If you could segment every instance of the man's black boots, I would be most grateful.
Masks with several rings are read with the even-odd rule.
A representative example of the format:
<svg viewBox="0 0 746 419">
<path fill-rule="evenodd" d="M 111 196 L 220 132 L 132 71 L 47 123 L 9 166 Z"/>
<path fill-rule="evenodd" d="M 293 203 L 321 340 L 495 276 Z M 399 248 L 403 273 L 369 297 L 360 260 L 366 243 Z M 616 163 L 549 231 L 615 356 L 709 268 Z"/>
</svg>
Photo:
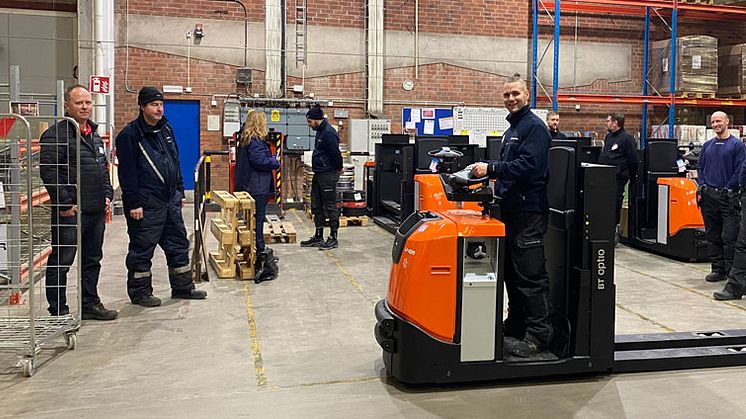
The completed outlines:
<svg viewBox="0 0 746 419">
<path fill-rule="evenodd" d="M 332 231 L 331 229 L 331 234 L 328 238 L 323 244 L 319 245 L 319 249 L 322 250 L 328 250 L 333 249 L 338 247 L 337 232 L 337 230 L 333 229 Z"/>
<path fill-rule="evenodd" d="M 314 236 L 308 239 L 303 241 L 300 243 L 301 247 L 316 247 L 320 246 L 324 243 L 323 234 L 323 227 L 321 228 L 317 227 Z"/>
</svg>

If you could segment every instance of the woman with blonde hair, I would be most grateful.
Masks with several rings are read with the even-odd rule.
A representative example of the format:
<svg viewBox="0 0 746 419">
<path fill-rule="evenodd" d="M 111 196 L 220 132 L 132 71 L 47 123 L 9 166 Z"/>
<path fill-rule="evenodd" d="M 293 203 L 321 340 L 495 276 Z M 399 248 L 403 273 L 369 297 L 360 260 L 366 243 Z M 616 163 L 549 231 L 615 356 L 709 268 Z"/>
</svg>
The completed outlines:
<svg viewBox="0 0 746 419">
<path fill-rule="evenodd" d="M 241 134 L 236 155 L 236 162 L 234 184 L 234 191 L 246 191 L 255 199 L 256 205 L 255 217 L 256 221 L 255 233 L 257 254 L 265 251 L 265 245 L 263 235 L 263 227 L 268 200 L 275 194 L 272 171 L 280 168 L 280 163 L 276 157 L 272 155 L 267 140 L 267 126 L 265 113 L 261 111 L 250 111 Z"/>
</svg>

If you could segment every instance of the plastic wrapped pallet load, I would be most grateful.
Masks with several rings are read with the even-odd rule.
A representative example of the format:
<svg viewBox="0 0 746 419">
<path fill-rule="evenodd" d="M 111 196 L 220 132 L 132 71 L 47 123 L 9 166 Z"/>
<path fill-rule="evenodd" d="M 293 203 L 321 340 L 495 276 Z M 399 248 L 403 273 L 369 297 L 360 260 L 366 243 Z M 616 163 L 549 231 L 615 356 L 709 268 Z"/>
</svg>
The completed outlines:
<svg viewBox="0 0 746 419">
<path fill-rule="evenodd" d="M 718 39 L 704 34 L 678 37 L 676 47 L 676 83 L 675 90 L 677 94 L 692 93 L 698 93 L 715 94 L 718 89 Z M 671 69 L 670 61 L 671 53 L 670 48 L 671 40 L 654 41 L 651 45 L 651 69 L 649 81 L 661 95 L 669 92 Z"/>
<path fill-rule="evenodd" d="M 746 94 L 746 44 L 732 45 L 734 46 L 720 47 L 718 50 L 719 59 L 718 82 L 718 94 L 722 96 L 731 96 L 740 97 Z"/>
</svg>

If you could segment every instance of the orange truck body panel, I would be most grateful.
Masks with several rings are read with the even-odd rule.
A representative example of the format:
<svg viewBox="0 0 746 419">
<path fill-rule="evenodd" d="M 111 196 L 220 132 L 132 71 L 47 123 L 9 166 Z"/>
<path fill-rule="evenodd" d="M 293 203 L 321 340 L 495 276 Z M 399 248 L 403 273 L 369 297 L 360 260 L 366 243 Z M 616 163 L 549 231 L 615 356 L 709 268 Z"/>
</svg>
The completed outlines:
<svg viewBox="0 0 746 419">
<path fill-rule="evenodd" d="M 458 237 L 505 237 L 505 227 L 502 222 L 484 215 L 477 211 L 459 209 L 437 212 L 442 218 L 425 221 L 407 240 L 399 262 L 391 266 L 387 302 L 392 310 L 436 339 L 447 342 L 453 342 L 455 333 L 457 308 Z"/>
<path fill-rule="evenodd" d="M 445 193 L 439 174 L 417 174 L 414 178 L 419 185 L 419 193 L 416 198 L 418 201 L 418 209 L 421 211 L 441 211 L 460 208 L 478 211 L 481 210 L 477 202 L 465 202 L 449 201 Z"/>
<path fill-rule="evenodd" d="M 671 178 L 660 178 L 656 181 L 658 185 L 665 185 L 669 187 L 669 202 L 668 204 L 669 236 L 673 236 L 683 229 L 688 228 L 704 228 L 704 222 L 699 208 L 698 208 L 696 199 L 697 186 L 694 180 L 681 177 L 675 177 Z"/>
</svg>

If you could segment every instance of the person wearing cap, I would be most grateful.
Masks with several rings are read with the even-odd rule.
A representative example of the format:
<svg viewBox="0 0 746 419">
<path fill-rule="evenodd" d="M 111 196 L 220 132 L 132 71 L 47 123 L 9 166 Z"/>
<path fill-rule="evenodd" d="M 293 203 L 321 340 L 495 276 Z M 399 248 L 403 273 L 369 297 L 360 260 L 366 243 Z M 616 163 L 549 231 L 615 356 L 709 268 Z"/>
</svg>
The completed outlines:
<svg viewBox="0 0 746 419">
<path fill-rule="evenodd" d="M 314 217 L 315 233 L 312 237 L 301 242 L 301 247 L 318 247 L 322 250 L 328 250 L 338 247 L 337 233 L 339 226 L 339 211 L 337 207 L 337 198 L 336 187 L 343 165 L 341 153 L 339 147 L 339 137 L 335 129 L 325 120 L 323 110 L 319 107 L 313 107 L 306 113 L 307 125 L 316 131 L 312 162 L 313 177 L 311 192 L 311 211 Z M 323 236 L 324 223 L 328 218 L 331 231 L 328 238 L 325 242 Z"/>
<path fill-rule="evenodd" d="M 153 295 L 151 266 L 155 248 L 158 244 L 166 254 L 172 298 L 195 299 L 205 299 L 207 292 L 194 288 L 188 254 L 189 244 L 181 210 L 184 204 L 184 188 L 177 147 L 172 128 L 163 114 L 163 94 L 155 87 L 143 87 L 138 93 L 139 116 L 124 127 L 117 137 L 115 142 L 119 164 L 118 173 L 129 238 L 129 246 L 125 264 L 128 271 L 127 289 L 131 303 L 147 307 L 155 307 L 161 305 L 161 300 Z"/>
<path fill-rule="evenodd" d="M 78 216 L 80 221 L 80 259 L 82 298 L 82 320 L 115 320 L 118 315 L 117 311 L 105 308 L 99 297 L 97 287 L 99 280 L 106 220 L 106 209 L 114 196 L 108 173 L 108 162 L 103 142 L 97 131 L 97 124 L 89 119 L 93 109 L 91 93 L 83 85 L 74 85 L 65 89 L 64 100 L 66 115 L 77 122 L 77 126 L 68 119 L 61 120 L 45 131 L 40 138 L 40 174 L 50 198 L 51 206 L 51 224 L 52 250 L 47 263 L 45 278 L 46 299 L 49 305 L 48 311 L 53 316 L 64 316 L 70 313 L 66 298 L 67 276 L 78 249 L 77 228 Z"/>
</svg>

